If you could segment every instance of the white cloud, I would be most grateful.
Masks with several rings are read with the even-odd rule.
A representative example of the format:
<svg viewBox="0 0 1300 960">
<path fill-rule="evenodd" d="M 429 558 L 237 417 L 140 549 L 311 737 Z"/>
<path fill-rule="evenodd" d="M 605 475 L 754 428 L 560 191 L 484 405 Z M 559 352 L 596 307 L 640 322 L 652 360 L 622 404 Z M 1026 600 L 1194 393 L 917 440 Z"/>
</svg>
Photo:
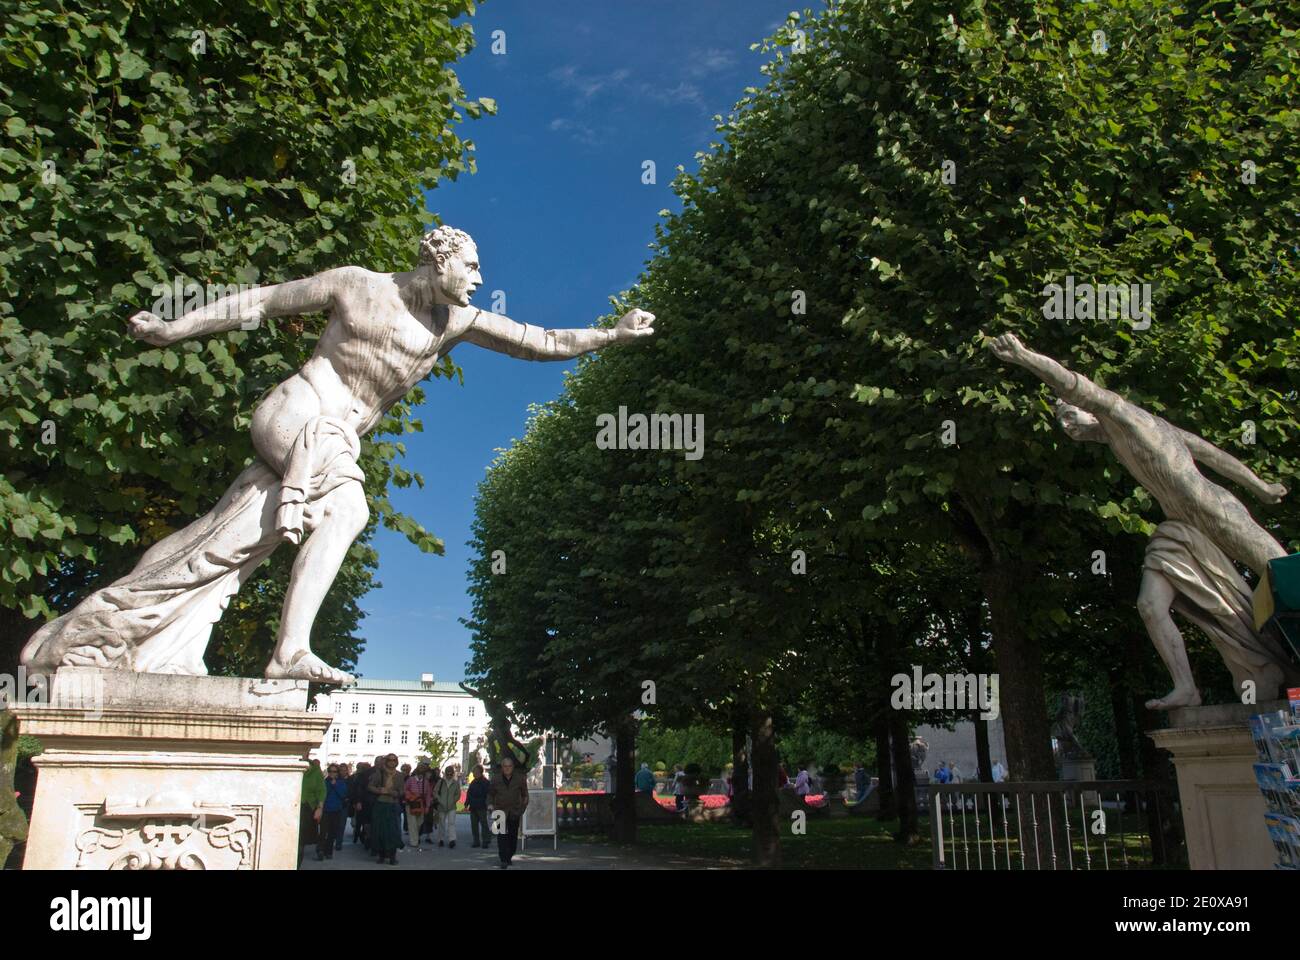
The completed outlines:
<svg viewBox="0 0 1300 960">
<path fill-rule="evenodd" d="M 701 109 L 706 109 L 705 101 L 699 89 L 693 83 L 683 81 L 672 87 L 662 87 L 647 83 L 641 85 L 641 91 L 647 97 L 660 103 L 671 105 L 676 104 L 686 104 L 695 106 Z"/>
<path fill-rule="evenodd" d="M 699 77 L 729 69 L 737 63 L 737 57 L 733 52 L 718 48 L 709 48 L 704 50 L 695 52 L 690 55 L 687 70 L 688 75 Z"/>
<path fill-rule="evenodd" d="M 559 117 L 552 119 L 548 126 L 552 132 L 567 133 L 578 142 L 591 146 L 597 145 L 602 142 L 602 137 L 598 131 L 586 123 L 568 118 Z"/>
<path fill-rule="evenodd" d="M 603 90 L 619 85 L 629 77 L 630 71 L 623 67 L 605 74 L 584 74 L 572 65 L 567 65 L 551 71 L 550 78 L 560 84 L 563 88 L 575 91 L 581 101 L 590 100 Z"/>
</svg>

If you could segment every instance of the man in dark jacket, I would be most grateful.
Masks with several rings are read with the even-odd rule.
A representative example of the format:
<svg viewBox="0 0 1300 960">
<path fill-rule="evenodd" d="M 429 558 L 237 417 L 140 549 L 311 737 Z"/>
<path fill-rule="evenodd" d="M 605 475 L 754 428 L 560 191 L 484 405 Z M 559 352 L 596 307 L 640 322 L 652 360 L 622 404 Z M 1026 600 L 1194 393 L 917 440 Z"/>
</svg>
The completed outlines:
<svg viewBox="0 0 1300 960">
<path fill-rule="evenodd" d="M 370 781 L 370 765 L 363 760 L 356 767 L 356 771 L 347 784 L 347 802 L 352 811 L 352 843 L 356 843 L 359 839 L 368 843 L 364 845 L 369 847 L 367 833 L 369 820 L 368 813 L 370 802 L 369 791 L 365 787 Z"/>
<path fill-rule="evenodd" d="M 473 767 L 473 779 L 467 789 L 466 804 L 469 809 L 473 842 L 472 847 L 489 848 L 489 832 L 487 811 L 489 792 L 489 783 L 481 763 Z"/>
<path fill-rule="evenodd" d="M 488 793 L 488 804 L 494 814 L 498 811 L 504 814 L 504 824 L 499 826 L 494 821 L 493 832 L 498 832 L 498 851 L 501 869 L 508 868 L 516 851 L 521 820 L 529 801 L 525 774 L 516 769 L 514 758 L 508 753 L 501 757 L 499 770 L 492 776 Z"/>
</svg>

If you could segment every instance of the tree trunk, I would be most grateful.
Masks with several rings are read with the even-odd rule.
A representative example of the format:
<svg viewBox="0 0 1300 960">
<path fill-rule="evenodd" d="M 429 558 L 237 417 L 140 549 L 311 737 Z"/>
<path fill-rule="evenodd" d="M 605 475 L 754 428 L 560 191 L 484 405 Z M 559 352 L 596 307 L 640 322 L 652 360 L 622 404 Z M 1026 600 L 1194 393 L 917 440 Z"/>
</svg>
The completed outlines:
<svg viewBox="0 0 1300 960">
<path fill-rule="evenodd" d="M 1112 667 L 1109 672 L 1110 696 L 1113 718 L 1116 734 L 1116 742 L 1121 779 L 1137 779 L 1137 757 L 1133 735 L 1133 720 L 1130 708 L 1131 693 L 1123 677 L 1124 671 L 1118 667 Z"/>
<path fill-rule="evenodd" d="M 27 820 L 15 797 L 15 777 L 17 762 L 18 723 L 16 717 L 6 710 L 0 710 L 0 870 L 4 870 L 11 851 L 18 845 L 24 843 L 27 837 Z"/>
<path fill-rule="evenodd" d="M 0 674 L 6 674 L 17 677 L 20 654 L 27 641 L 44 622 L 41 618 L 28 619 L 15 609 L 0 606 Z"/>
<path fill-rule="evenodd" d="M 981 782 L 992 782 L 993 780 L 988 722 L 980 717 L 978 710 L 971 714 L 971 719 L 974 726 L 976 742 L 977 762 L 977 779 Z"/>
<path fill-rule="evenodd" d="M 615 725 L 615 742 L 616 764 L 614 779 L 615 792 L 612 803 L 614 821 L 613 828 L 613 837 L 617 842 L 636 843 L 637 825 L 635 787 L 635 753 L 636 734 L 635 721 L 630 717 L 621 718 Z"/>
<path fill-rule="evenodd" d="M 1013 562 L 992 557 L 981 573 L 989 608 L 994 649 L 999 679 L 999 698 L 1010 771 L 1014 780 L 1057 780 L 1051 745 L 1050 723 L 1043 694 L 1044 682 L 1041 651 L 1037 642 L 1028 636 L 1024 628 L 1021 608 L 1025 583 L 1031 578 Z"/>
<path fill-rule="evenodd" d="M 751 797 L 748 783 L 750 763 L 748 747 L 749 732 L 748 725 L 737 710 L 737 717 L 732 730 L 732 798 L 731 802 L 733 823 L 740 826 L 751 826 Z"/>
<path fill-rule="evenodd" d="M 889 719 L 889 727 L 892 743 L 893 766 L 897 777 L 895 795 L 899 821 L 899 830 L 895 837 L 902 843 L 913 843 L 919 835 L 919 822 L 916 798 L 916 786 L 911 763 L 909 730 L 906 718 L 901 711 L 893 711 Z"/>
<path fill-rule="evenodd" d="M 750 725 L 752 744 L 753 784 L 751 807 L 753 822 L 754 856 L 756 864 L 763 867 L 775 867 L 780 865 L 780 834 L 781 828 L 777 798 L 778 763 L 773 718 L 769 711 L 758 709 L 751 714 Z"/>
<path fill-rule="evenodd" d="M 879 806 L 877 820 L 892 819 L 896 813 L 894 782 L 892 773 L 893 761 L 889 730 L 889 714 L 883 711 L 874 724 L 876 746 Z M 890 709 L 886 702 L 886 710 Z"/>
</svg>

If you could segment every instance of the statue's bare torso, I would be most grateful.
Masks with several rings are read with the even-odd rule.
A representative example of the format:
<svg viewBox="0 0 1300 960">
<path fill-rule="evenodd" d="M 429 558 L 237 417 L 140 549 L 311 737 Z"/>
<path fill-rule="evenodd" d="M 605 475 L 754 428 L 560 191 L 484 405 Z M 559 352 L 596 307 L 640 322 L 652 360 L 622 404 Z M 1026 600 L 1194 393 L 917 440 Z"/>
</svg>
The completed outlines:
<svg viewBox="0 0 1300 960">
<path fill-rule="evenodd" d="M 1229 501 L 1241 506 L 1229 491 L 1207 479 L 1201 474 L 1178 429 L 1166 421 L 1131 403 L 1126 404 L 1113 414 L 1099 416 L 1100 423 L 1112 452 L 1126 469 L 1157 502 L 1168 519 L 1195 522 L 1206 512 L 1201 508 L 1206 505 L 1221 509 L 1227 507 Z"/>
<path fill-rule="evenodd" d="M 422 380 L 470 327 L 477 310 L 438 303 L 412 308 L 402 297 L 392 275 L 348 267 L 330 310 L 328 322 L 308 363 L 263 398 L 253 415 L 252 433 L 257 452 L 272 468 L 281 469 L 293 443 L 305 424 L 316 416 L 330 416 L 346 422 L 360 437 L 374 428 L 388 409 Z"/>
</svg>

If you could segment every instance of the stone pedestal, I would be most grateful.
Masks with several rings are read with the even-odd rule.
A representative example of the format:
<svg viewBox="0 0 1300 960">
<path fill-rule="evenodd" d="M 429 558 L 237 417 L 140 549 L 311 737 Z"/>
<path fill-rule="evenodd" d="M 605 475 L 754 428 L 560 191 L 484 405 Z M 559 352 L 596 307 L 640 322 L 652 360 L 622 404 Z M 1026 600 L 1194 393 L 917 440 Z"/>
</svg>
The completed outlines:
<svg viewBox="0 0 1300 960">
<path fill-rule="evenodd" d="M 1096 779 L 1095 759 L 1085 754 L 1063 758 L 1060 779 L 1064 781 L 1092 781 Z"/>
<path fill-rule="evenodd" d="M 296 869 L 302 777 L 308 751 L 319 745 L 332 718 L 307 712 L 307 682 L 147 674 L 65 667 L 56 673 L 48 702 L 12 706 L 22 733 L 38 737 L 45 751 L 34 760 L 39 772 L 24 869 Z"/>
<path fill-rule="evenodd" d="M 1258 760 L 1249 726 L 1250 715 L 1285 708 L 1284 701 L 1252 705 L 1233 704 L 1174 709 L 1169 714 L 1170 728 L 1149 733 L 1158 747 L 1171 752 L 1177 773 L 1190 868 L 1195 869 L 1272 869 L 1276 856 L 1265 827 L 1265 804 L 1252 770 Z"/>
<path fill-rule="evenodd" d="M 1076 754 L 1062 757 L 1060 777 L 1061 781 L 1085 782 L 1096 780 L 1096 769 L 1095 760 L 1092 756 L 1085 754 Z M 1092 808 L 1096 808 L 1100 801 L 1098 794 L 1094 791 L 1085 791 L 1080 794 L 1083 803 Z"/>
</svg>

